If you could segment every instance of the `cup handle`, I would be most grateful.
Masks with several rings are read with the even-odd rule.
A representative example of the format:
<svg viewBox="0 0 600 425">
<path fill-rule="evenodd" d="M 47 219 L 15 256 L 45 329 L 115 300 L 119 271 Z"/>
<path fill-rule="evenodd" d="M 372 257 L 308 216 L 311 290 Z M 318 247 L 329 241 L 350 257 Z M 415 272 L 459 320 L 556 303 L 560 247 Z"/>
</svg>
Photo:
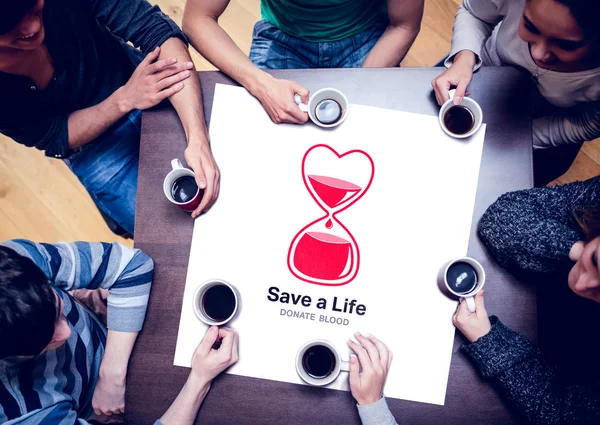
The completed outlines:
<svg viewBox="0 0 600 425">
<path fill-rule="evenodd" d="M 294 100 L 295 102 L 303 112 L 308 112 L 308 105 L 303 103 L 299 94 L 295 94 L 294 96 Z"/>
<path fill-rule="evenodd" d="M 173 170 L 181 168 L 184 168 L 182 164 L 179 159 L 176 158 L 171 161 L 171 165 Z"/>
<path fill-rule="evenodd" d="M 468 310 L 472 313 L 473 313 L 476 311 L 476 307 L 474 299 L 475 298 L 471 296 L 469 297 L 465 297 L 465 302 L 466 300 Z"/>
<path fill-rule="evenodd" d="M 456 89 L 452 89 L 448 91 L 449 95 L 449 99 L 452 100 L 453 100 L 456 92 Z"/>
<path fill-rule="evenodd" d="M 349 372 L 349 364 L 351 364 L 347 361 L 340 360 L 340 371 Z"/>
</svg>

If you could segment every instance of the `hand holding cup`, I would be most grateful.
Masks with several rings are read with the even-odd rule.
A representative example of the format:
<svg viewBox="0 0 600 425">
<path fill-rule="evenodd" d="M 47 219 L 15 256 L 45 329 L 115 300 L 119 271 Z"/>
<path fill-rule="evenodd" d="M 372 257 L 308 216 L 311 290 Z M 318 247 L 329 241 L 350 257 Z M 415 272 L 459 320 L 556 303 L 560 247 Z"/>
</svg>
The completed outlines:
<svg viewBox="0 0 600 425">
<path fill-rule="evenodd" d="M 211 326 L 207 331 L 195 352 L 192 359 L 192 374 L 202 382 L 208 385 L 217 376 L 226 369 L 236 363 L 239 359 L 238 350 L 238 334 L 236 330 L 232 328 L 220 328 L 216 326 Z M 220 345 L 218 349 L 213 348 L 220 339 Z"/>
<path fill-rule="evenodd" d="M 476 310 L 472 313 L 469 309 L 466 302 L 462 298 L 453 319 L 453 322 L 456 327 L 471 343 L 476 341 L 491 331 L 491 325 L 488 314 L 485 307 L 484 298 L 484 291 L 480 291 L 475 297 Z"/>
</svg>

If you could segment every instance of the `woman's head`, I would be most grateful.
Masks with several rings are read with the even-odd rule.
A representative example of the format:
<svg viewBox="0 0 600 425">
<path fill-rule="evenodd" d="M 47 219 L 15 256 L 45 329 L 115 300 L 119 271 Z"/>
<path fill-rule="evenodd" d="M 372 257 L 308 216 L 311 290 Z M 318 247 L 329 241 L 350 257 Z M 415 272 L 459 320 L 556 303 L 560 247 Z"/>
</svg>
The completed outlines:
<svg viewBox="0 0 600 425">
<path fill-rule="evenodd" d="M 600 0 L 527 0 L 519 29 L 519 36 L 529 44 L 532 57 L 538 66 L 561 72 L 569 72 L 581 70 L 597 65 L 600 52 L 600 26 L 596 21 L 600 13 Z"/>
<path fill-rule="evenodd" d="M 571 259 L 576 262 L 569 274 L 568 279 L 569 286 L 573 292 L 583 297 L 588 298 L 600 303 L 600 267 L 599 263 L 600 257 L 600 208 L 587 208 L 576 212 L 576 218 L 585 235 L 585 241 L 578 242 L 571 248 L 570 255 Z"/>
<path fill-rule="evenodd" d="M 44 28 L 42 18 L 42 13 L 44 5 L 44 0 L 0 0 L 0 49 L 32 50 L 40 46 L 44 40 Z"/>
</svg>

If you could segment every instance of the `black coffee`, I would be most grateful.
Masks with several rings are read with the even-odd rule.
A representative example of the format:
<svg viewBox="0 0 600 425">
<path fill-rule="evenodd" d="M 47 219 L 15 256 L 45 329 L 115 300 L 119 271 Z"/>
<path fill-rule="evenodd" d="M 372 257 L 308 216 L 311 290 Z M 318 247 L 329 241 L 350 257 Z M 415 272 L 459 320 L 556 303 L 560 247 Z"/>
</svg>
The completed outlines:
<svg viewBox="0 0 600 425">
<path fill-rule="evenodd" d="M 221 322 L 229 318 L 234 312 L 236 305 L 236 300 L 232 289 L 225 285 L 219 284 L 206 289 L 202 299 L 202 308 L 204 313 L 212 320 L 216 322 Z"/>
<path fill-rule="evenodd" d="M 326 125 L 333 124 L 340 120 L 342 116 L 342 109 L 340 104 L 336 101 L 332 99 L 324 99 L 317 104 L 315 110 L 315 116 L 319 122 Z"/>
<path fill-rule="evenodd" d="M 469 264 L 465 262 L 456 262 L 449 267 L 446 275 L 446 279 L 450 288 L 455 292 L 461 294 L 466 294 L 472 291 L 477 285 L 478 280 L 476 270 Z"/>
<path fill-rule="evenodd" d="M 198 191 L 198 187 L 193 176 L 183 176 L 178 179 L 173 183 L 171 193 L 174 200 L 179 203 L 186 203 L 192 200 Z"/>
<path fill-rule="evenodd" d="M 302 365 L 304 369 L 311 377 L 319 379 L 327 377 L 334 371 L 336 364 L 335 356 L 331 349 L 322 345 L 316 345 L 307 349 L 302 358 Z"/>
<path fill-rule="evenodd" d="M 453 134 L 462 135 L 468 133 L 473 128 L 475 121 L 474 115 L 467 107 L 460 105 L 456 105 L 449 108 L 444 115 L 444 123 L 447 129 Z"/>
</svg>

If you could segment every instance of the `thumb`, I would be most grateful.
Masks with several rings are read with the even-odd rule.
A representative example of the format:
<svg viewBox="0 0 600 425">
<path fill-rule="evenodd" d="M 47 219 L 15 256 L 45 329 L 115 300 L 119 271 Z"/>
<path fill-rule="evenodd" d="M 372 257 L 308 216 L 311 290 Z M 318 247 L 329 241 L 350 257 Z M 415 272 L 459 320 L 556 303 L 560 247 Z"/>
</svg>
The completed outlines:
<svg viewBox="0 0 600 425">
<path fill-rule="evenodd" d="M 206 179 L 204 171 L 201 165 L 200 159 L 199 161 L 198 159 L 198 164 L 195 168 L 193 167 L 192 167 L 194 172 L 195 178 L 195 180 L 198 186 L 202 190 L 206 188 Z"/>
<path fill-rule="evenodd" d="M 146 55 L 146 56 L 142 62 L 142 64 L 147 65 L 151 64 L 152 63 L 159 57 L 160 51 L 160 47 L 156 47 L 153 51 Z"/>
<path fill-rule="evenodd" d="M 479 318 L 479 315 L 485 316 L 487 317 L 488 315 L 485 307 L 484 298 L 484 291 L 482 290 L 476 294 L 475 298 L 476 312 Z"/>
<path fill-rule="evenodd" d="M 298 83 L 296 82 L 292 82 L 292 88 L 295 94 L 299 94 L 301 98 L 303 103 L 307 104 L 309 100 L 309 90 L 304 87 Z"/>
<path fill-rule="evenodd" d="M 202 355 L 208 355 L 210 352 L 213 346 L 219 337 L 219 328 L 216 326 L 211 326 L 205 334 L 197 349 L 198 352 Z"/>
<path fill-rule="evenodd" d="M 461 78 L 458 83 L 454 97 L 454 104 L 457 105 L 461 103 L 465 95 L 467 87 L 470 81 L 470 79 L 466 78 Z"/>
<path fill-rule="evenodd" d="M 356 356 L 357 355 L 352 354 L 350 355 L 349 368 L 349 376 L 350 384 L 353 385 L 358 385 L 360 380 L 359 371 L 360 367 L 359 366 L 359 362 Z"/>
</svg>

